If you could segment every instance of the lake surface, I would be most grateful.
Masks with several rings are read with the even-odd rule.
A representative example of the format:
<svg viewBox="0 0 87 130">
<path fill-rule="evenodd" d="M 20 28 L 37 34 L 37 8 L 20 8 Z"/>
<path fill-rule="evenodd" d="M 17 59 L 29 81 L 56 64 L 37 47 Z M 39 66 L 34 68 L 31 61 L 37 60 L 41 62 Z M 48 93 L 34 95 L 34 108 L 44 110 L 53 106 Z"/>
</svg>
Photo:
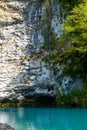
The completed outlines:
<svg viewBox="0 0 87 130">
<path fill-rule="evenodd" d="M 0 123 L 6 123 L 10 125 L 16 129 L 14 130 L 87 130 L 87 109 L 83 109 L 61 108 L 4 108 L 0 108 Z"/>
</svg>

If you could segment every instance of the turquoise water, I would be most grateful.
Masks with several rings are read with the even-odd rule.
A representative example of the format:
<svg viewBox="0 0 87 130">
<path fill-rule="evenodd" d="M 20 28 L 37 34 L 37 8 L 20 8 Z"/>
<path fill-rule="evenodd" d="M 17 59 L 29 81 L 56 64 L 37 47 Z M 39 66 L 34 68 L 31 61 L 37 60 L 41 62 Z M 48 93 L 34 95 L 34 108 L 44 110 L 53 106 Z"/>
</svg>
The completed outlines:
<svg viewBox="0 0 87 130">
<path fill-rule="evenodd" d="M 6 109 L 0 108 L 0 123 L 6 123 L 10 125 L 16 129 L 14 130 L 87 130 L 87 109 L 81 109 L 59 108 L 4 108 Z"/>
</svg>

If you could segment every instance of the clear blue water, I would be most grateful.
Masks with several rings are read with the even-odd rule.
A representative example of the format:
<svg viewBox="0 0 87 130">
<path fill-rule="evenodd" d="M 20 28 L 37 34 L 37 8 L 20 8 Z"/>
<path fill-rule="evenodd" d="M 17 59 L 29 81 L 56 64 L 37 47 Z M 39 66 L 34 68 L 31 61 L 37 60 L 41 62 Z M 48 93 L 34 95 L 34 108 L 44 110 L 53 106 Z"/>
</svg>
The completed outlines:
<svg viewBox="0 0 87 130">
<path fill-rule="evenodd" d="M 87 109 L 80 109 L 64 108 L 4 108 L 6 109 L 0 108 L 0 122 L 2 123 L 6 123 L 10 125 L 16 129 L 14 130 L 87 130 Z"/>
</svg>

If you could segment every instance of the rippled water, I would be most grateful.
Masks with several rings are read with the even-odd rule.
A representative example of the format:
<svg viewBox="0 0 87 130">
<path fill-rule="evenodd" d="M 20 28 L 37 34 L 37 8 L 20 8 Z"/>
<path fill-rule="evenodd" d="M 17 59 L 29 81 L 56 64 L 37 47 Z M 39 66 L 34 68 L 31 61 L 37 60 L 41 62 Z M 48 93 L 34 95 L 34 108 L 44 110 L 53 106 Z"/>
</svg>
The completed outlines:
<svg viewBox="0 0 87 130">
<path fill-rule="evenodd" d="M 59 108 L 4 108 L 6 109 L 0 108 L 0 122 L 2 123 L 6 123 L 10 125 L 16 129 L 14 130 L 87 130 L 87 109 L 81 109 Z"/>
</svg>

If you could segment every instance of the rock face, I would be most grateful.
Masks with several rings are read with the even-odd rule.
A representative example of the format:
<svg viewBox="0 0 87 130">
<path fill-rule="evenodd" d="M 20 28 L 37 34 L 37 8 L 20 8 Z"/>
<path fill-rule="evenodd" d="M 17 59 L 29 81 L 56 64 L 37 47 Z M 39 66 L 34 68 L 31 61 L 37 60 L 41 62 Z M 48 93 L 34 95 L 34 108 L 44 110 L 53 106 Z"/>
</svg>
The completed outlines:
<svg viewBox="0 0 87 130">
<path fill-rule="evenodd" d="M 34 96 L 38 95 L 39 94 L 45 95 L 49 95 L 53 98 L 55 94 L 54 87 L 60 87 L 60 91 L 67 91 L 67 88 L 70 89 L 74 86 L 82 86 L 82 84 L 81 80 L 77 79 L 74 81 L 68 77 L 61 74 L 61 68 L 59 69 L 58 67 L 58 75 L 54 76 L 48 65 L 41 59 L 49 53 L 47 52 L 41 52 L 41 48 L 49 39 L 48 33 L 49 29 L 47 25 L 49 24 L 57 35 L 58 37 L 60 36 L 62 31 L 60 26 L 63 21 L 64 17 L 64 11 L 61 12 L 60 7 L 61 4 L 56 1 L 58 0 L 51 0 L 45 1 L 42 3 L 38 0 L 1 0 L 0 3 L 0 101 L 17 100 L 24 100 L 29 98 L 30 99 Z M 49 11 L 50 13 L 52 15 L 49 15 Z"/>
<path fill-rule="evenodd" d="M 10 126 L 6 124 L 0 123 L 0 130 L 13 130 L 15 129 Z"/>
</svg>

